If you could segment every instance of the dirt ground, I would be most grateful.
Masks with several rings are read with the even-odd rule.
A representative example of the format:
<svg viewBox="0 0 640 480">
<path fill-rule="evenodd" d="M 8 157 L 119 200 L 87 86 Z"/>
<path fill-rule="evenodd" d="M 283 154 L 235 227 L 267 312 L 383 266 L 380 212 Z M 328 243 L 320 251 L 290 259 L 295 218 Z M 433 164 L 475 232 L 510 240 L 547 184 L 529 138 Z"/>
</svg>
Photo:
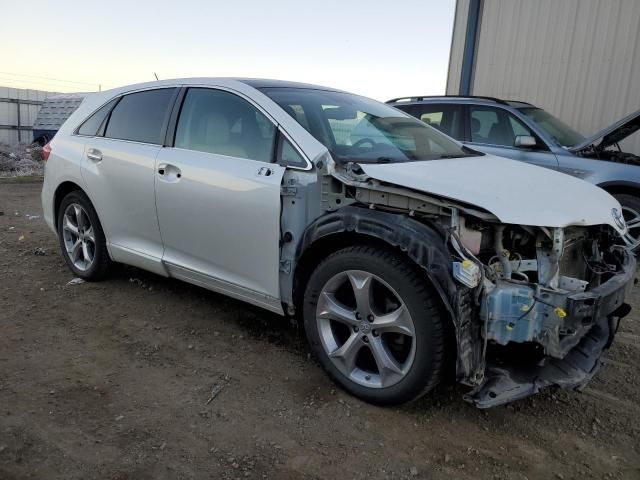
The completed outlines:
<svg viewBox="0 0 640 480">
<path fill-rule="evenodd" d="M 517 403 L 482 412 L 461 400 L 465 387 L 450 385 L 417 402 L 398 408 L 380 408 L 360 402 L 337 389 L 309 356 L 301 330 L 282 318 L 199 288 L 131 268 L 120 268 L 107 282 L 66 285 L 73 278 L 59 254 L 57 240 L 41 219 L 40 183 L 0 183 L 0 333 L 0 479 L 148 479 L 208 478 L 331 479 L 335 478 L 526 479 L 640 478 L 640 314 L 632 313 L 623 324 L 598 376 L 583 392 L 548 391 Z M 631 301 L 640 309 L 638 292 Z"/>
</svg>

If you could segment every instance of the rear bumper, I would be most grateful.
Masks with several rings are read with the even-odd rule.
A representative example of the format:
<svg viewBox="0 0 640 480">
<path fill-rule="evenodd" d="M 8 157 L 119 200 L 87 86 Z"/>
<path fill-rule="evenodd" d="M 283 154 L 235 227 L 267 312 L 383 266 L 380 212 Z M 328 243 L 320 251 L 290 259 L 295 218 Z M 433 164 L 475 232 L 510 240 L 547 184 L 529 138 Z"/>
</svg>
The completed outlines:
<svg viewBox="0 0 640 480">
<path fill-rule="evenodd" d="M 518 366 L 487 364 L 484 381 L 465 396 L 465 399 L 480 408 L 489 408 L 523 398 L 536 393 L 543 388 L 554 385 L 567 389 L 581 389 L 593 378 L 599 367 L 599 360 L 603 352 L 611 345 L 621 319 L 630 312 L 630 307 L 624 301 L 628 292 L 633 285 L 636 269 L 636 258 L 624 249 L 620 272 L 598 287 L 586 292 L 567 296 L 567 321 L 573 324 L 587 325 L 582 335 L 568 338 L 567 343 L 561 346 L 568 352 L 561 358 L 546 357 L 544 363 L 528 366 Z"/>
</svg>

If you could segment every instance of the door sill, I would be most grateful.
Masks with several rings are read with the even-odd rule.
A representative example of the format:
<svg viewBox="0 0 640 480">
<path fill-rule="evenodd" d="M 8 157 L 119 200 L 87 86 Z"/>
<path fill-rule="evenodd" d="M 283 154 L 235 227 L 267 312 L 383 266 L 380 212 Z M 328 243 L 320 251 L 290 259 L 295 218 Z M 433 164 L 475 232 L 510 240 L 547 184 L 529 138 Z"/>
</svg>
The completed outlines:
<svg viewBox="0 0 640 480">
<path fill-rule="evenodd" d="M 111 257 L 114 261 L 146 270 L 165 277 L 169 276 L 167 271 L 160 258 L 146 254 L 142 252 L 135 250 L 113 243 L 109 243 L 107 246 Z"/>
<path fill-rule="evenodd" d="M 281 300 L 229 282 L 215 278 L 197 271 L 165 261 L 162 262 L 171 277 L 182 280 L 187 282 L 228 296 L 260 307 L 284 316 Z"/>
</svg>

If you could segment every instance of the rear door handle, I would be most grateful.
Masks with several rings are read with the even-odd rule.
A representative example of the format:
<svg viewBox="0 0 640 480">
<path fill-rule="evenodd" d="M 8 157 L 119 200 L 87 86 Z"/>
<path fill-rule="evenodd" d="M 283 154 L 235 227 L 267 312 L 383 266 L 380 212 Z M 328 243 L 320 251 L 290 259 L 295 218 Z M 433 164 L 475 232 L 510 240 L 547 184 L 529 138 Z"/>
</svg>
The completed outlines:
<svg viewBox="0 0 640 480">
<path fill-rule="evenodd" d="M 102 160 L 102 153 L 100 150 L 93 148 L 89 148 L 86 155 L 88 159 L 89 159 L 93 161 L 98 162 Z"/>
</svg>

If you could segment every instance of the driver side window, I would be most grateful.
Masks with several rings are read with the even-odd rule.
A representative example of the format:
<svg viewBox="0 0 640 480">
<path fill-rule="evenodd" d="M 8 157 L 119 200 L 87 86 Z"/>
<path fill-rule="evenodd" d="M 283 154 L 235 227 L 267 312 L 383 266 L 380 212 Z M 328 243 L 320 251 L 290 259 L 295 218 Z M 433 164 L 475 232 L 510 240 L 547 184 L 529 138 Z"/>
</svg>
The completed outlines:
<svg viewBox="0 0 640 480">
<path fill-rule="evenodd" d="M 276 132 L 274 124 L 264 115 L 248 102 L 234 94 L 220 90 L 200 88 L 190 88 L 183 103 L 177 126 L 175 138 L 175 147 L 215 154 L 267 162 L 271 162 Z"/>
</svg>

